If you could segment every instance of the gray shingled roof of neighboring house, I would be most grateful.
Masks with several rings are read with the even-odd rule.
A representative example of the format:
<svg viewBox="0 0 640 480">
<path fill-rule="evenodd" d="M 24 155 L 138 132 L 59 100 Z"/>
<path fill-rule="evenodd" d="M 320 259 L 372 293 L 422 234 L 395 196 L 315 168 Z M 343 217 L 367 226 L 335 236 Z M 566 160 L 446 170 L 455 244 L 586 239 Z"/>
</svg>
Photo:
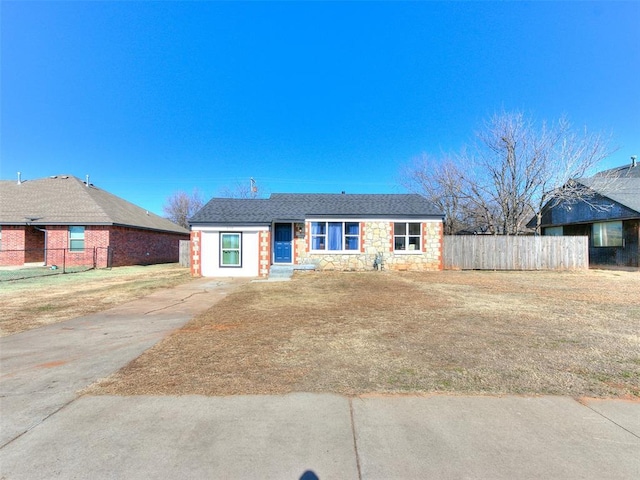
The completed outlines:
<svg viewBox="0 0 640 480">
<path fill-rule="evenodd" d="M 634 162 L 622 166 L 616 167 L 596 173 L 594 176 L 597 177 L 620 178 L 640 178 L 640 164 Z"/>
<path fill-rule="evenodd" d="M 604 176 L 596 176 L 578 180 L 578 182 L 588 187 L 597 193 L 614 201 L 630 209 L 634 210 L 640 214 L 640 177 L 626 177 L 612 178 Z"/>
<path fill-rule="evenodd" d="M 187 230 L 172 222 L 92 185 L 87 186 L 85 182 L 71 175 L 58 175 L 52 177 L 19 182 L 0 180 L 0 224 L 5 225 L 97 225 L 113 225 L 176 233 L 189 233 Z"/>
<path fill-rule="evenodd" d="M 302 221 L 307 218 L 337 217 L 346 218 L 443 218 L 443 214 L 429 201 L 417 194 L 273 194 L 267 199 L 243 199 L 213 198 L 189 220 L 191 225 L 204 224 L 266 225 L 276 221 Z"/>
</svg>

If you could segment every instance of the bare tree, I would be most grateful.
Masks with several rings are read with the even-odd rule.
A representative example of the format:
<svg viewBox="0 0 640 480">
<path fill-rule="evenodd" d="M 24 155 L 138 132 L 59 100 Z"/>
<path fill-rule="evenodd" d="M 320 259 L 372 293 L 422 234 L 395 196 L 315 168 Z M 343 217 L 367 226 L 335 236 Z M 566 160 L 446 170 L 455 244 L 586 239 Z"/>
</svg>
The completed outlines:
<svg viewBox="0 0 640 480">
<path fill-rule="evenodd" d="M 598 210 L 604 207 L 593 201 L 593 191 L 577 180 L 590 175 L 601 162 L 616 150 L 611 145 L 611 138 L 599 132 L 590 132 L 585 128 L 579 131 L 573 130 L 566 118 L 561 118 L 556 125 L 547 142 L 548 146 L 545 150 L 549 153 L 541 162 L 540 174 L 536 192 L 531 199 L 531 207 L 536 213 L 536 232 L 539 233 L 542 216 L 544 206 L 553 207 L 562 203 L 566 206 L 580 202 L 584 202 L 592 208 Z M 614 180 L 615 175 L 601 175 L 601 182 L 609 184 Z"/>
<path fill-rule="evenodd" d="M 416 160 L 409 167 L 405 167 L 401 181 L 408 190 L 423 195 L 439 208 L 445 215 L 444 233 L 448 235 L 454 234 L 469 227 L 471 222 L 467 219 L 468 210 L 465 205 L 465 198 L 461 188 L 464 182 L 462 173 L 452 159 L 443 157 L 442 161 L 424 154 Z"/>
<path fill-rule="evenodd" d="M 204 203 L 201 193 L 196 189 L 194 189 L 191 195 L 190 195 L 183 191 L 174 192 L 170 197 L 168 197 L 163 207 L 163 211 L 168 219 L 181 226 L 188 229 L 189 227 L 188 219 L 196 213 L 204 204 Z"/>
<path fill-rule="evenodd" d="M 589 192 L 571 179 L 581 178 L 611 153 L 608 140 L 602 134 L 574 131 L 565 117 L 550 125 L 543 123 L 538 127 L 521 113 L 502 112 L 491 117 L 476 135 L 476 143 L 456 155 L 448 155 L 438 161 L 425 157 L 428 161 L 418 162 L 403 173 L 404 184 L 435 202 L 449 218 L 445 231 L 456 233 L 464 223 L 467 230 L 512 235 L 525 232 L 526 222 L 536 214 L 539 228 L 542 207 L 550 202 L 558 202 L 570 198 L 574 201 L 589 197 Z"/>
</svg>

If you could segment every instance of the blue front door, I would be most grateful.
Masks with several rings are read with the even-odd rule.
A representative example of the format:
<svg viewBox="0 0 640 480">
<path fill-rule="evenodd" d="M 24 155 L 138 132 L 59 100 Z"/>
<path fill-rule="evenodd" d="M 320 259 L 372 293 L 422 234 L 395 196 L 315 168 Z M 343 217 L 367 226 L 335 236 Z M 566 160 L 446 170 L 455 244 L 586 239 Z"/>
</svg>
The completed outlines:
<svg viewBox="0 0 640 480">
<path fill-rule="evenodd" d="M 292 263 L 292 224 L 276 223 L 274 227 L 274 263 Z"/>
</svg>

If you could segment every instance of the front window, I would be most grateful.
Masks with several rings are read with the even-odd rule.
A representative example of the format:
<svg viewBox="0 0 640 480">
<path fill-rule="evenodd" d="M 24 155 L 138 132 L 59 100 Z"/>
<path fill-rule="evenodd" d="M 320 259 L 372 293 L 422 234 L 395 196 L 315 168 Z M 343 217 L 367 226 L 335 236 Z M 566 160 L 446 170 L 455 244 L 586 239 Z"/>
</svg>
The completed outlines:
<svg viewBox="0 0 640 480">
<path fill-rule="evenodd" d="M 327 250 L 334 251 L 353 250 L 358 251 L 360 242 L 360 226 L 358 222 L 312 222 L 311 227 L 311 240 L 312 250 Z"/>
<path fill-rule="evenodd" d="M 616 221 L 612 222 L 606 222 L 594 223 L 592 227 L 592 239 L 594 247 L 618 247 L 623 246 L 623 230 L 621 221 Z"/>
<path fill-rule="evenodd" d="M 72 252 L 80 252 L 84 251 L 85 247 L 85 226 L 69 226 L 69 250 Z"/>
<path fill-rule="evenodd" d="M 420 251 L 421 239 L 421 223 L 394 223 L 394 251 Z"/>
<path fill-rule="evenodd" d="M 241 233 L 220 233 L 220 246 L 221 250 L 220 255 L 220 267 L 241 267 Z"/>
</svg>

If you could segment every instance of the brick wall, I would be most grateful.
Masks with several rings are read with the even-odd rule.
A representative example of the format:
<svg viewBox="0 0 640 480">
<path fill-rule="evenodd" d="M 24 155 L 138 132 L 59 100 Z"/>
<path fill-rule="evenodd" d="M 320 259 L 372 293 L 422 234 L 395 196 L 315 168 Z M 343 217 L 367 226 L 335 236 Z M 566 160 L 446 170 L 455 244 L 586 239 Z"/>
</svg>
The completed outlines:
<svg viewBox="0 0 640 480">
<path fill-rule="evenodd" d="M 202 260 L 201 249 L 201 231 L 192 231 L 191 234 L 190 244 L 191 246 L 191 256 L 190 260 L 191 268 L 191 275 L 195 277 L 200 277 L 202 274 L 202 269 L 201 264 Z"/>
<path fill-rule="evenodd" d="M 40 228 L 47 230 L 46 265 L 72 266 L 96 266 L 100 269 L 109 266 L 179 262 L 179 240 L 188 240 L 188 234 L 166 233 L 124 227 L 102 226 L 85 226 L 85 247 L 83 251 L 73 252 L 69 250 L 69 227 L 64 225 L 52 225 Z M 2 243 L 0 253 L 0 265 L 21 265 L 32 262 L 44 262 L 45 242 L 45 233 L 30 226 L 2 226 Z"/>
<path fill-rule="evenodd" d="M 0 246 L 0 265 L 7 266 L 17 266 L 25 264 L 25 226 L 2 226 L 2 242 Z"/>
<path fill-rule="evenodd" d="M 177 263 L 179 259 L 179 240 L 189 240 L 189 234 L 167 233 L 143 230 L 124 227 L 110 227 L 109 242 L 112 253 L 112 266 L 120 266 L 140 264 Z"/>
<path fill-rule="evenodd" d="M 265 278 L 269 276 L 271 262 L 270 250 L 271 252 L 270 231 L 260 231 L 259 234 L 259 276 Z"/>
<path fill-rule="evenodd" d="M 85 248 L 81 251 L 70 251 L 69 227 L 61 225 L 47 226 L 48 249 L 47 247 L 47 265 L 54 265 L 70 267 L 81 266 L 91 266 L 95 265 L 99 268 L 104 268 L 108 266 L 107 258 L 108 258 L 109 235 L 110 231 L 108 226 L 89 226 L 85 227 Z"/>
</svg>

